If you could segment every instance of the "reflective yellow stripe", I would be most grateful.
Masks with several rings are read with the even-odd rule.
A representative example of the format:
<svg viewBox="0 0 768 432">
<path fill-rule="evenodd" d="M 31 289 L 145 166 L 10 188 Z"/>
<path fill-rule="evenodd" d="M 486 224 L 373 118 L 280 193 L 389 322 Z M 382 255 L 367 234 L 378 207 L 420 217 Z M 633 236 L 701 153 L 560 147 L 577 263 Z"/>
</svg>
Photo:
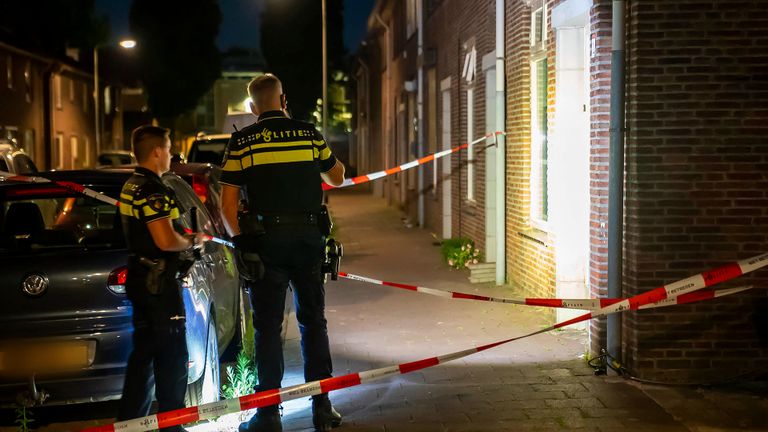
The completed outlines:
<svg viewBox="0 0 768 432">
<path fill-rule="evenodd" d="M 158 214 L 158 212 L 154 211 L 150 206 L 146 205 L 145 205 L 141 207 L 141 209 L 145 217 L 153 216 Z"/>
<path fill-rule="evenodd" d="M 236 171 L 234 172 L 241 170 L 241 163 L 240 159 L 234 160 L 229 158 L 223 168 L 223 171 Z"/>
<path fill-rule="evenodd" d="M 305 150 L 297 150 L 262 153 L 256 153 L 249 156 L 251 157 L 244 157 L 241 162 L 243 169 L 247 168 L 251 166 L 260 165 L 297 162 L 310 162 L 315 160 L 313 152 L 309 147 Z"/>
<path fill-rule="evenodd" d="M 320 146 L 325 144 L 327 143 L 323 140 L 312 140 L 312 144 L 318 146 Z"/>
<path fill-rule="evenodd" d="M 171 209 L 170 216 L 172 219 L 178 219 L 180 215 L 178 208 L 174 207 L 175 208 Z"/>
<path fill-rule="evenodd" d="M 319 159 L 322 160 L 326 160 L 330 158 L 331 154 L 331 152 L 329 148 L 327 147 L 319 151 Z"/>
</svg>

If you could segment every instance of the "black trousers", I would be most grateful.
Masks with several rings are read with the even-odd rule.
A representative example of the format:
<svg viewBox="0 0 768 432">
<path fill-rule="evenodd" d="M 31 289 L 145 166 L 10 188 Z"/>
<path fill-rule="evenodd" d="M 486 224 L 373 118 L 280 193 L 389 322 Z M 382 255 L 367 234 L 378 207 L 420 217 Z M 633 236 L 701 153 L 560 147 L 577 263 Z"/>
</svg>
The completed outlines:
<svg viewBox="0 0 768 432">
<path fill-rule="evenodd" d="M 118 422 L 148 415 L 150 411 L 153 384 L 158 405 L 158 412 L 169 411 L 185 407 L 188 367 L 188 354 L 186 340 L 185 319 L 171 319 L 185 316 L 177 281 L 173 279 L 167 280 L 161 295 L 157 296 L 149 295 L 143 287 L 143 269 L 129 264 L 126 292 L 133 305 L 133 348 L 128 361 L 123 392 L 118 414 Z M 163 428 L 163 431 L 179 431 L 181 427 Z"/>
<path fill-rule="evenodd" d="M 301 346 L 304 363 L 304 377 L 307 382 L 332 377 L 332 367 L 327 330 L 327 322 L 324 314 L 325 292 L 321 277 L 320 268 L 324 253 L 324 238 L 316 227 L 286 227 L 270 230 L 256 241 L 257 250 L 265 264 L 265 277 L 260 281 L 251 283 L 251 296 L 254 313 L 255 345 L 259 383 L 257 391 L 280 388 L 284 372 L 284 365 L 281 334 L 286 292 L 289 285 L 293 288 L 296 313 L 301 335 Z"/>
</svg>

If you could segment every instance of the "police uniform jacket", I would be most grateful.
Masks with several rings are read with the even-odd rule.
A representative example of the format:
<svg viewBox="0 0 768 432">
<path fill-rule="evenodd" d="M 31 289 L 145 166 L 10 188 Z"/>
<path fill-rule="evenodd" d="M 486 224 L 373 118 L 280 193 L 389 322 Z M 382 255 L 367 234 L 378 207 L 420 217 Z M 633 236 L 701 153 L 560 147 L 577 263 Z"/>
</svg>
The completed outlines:
<svg viewBox="0 0 768 432">
<path fill-rule="evenodd" d="M 336 163 L 336 159 L 322 136 L 312 124 L 288 118 L 282 111 L 268 111 L 260 115 L 256 123 L 233 134 L 227 147 L 223 164 L 222 183 L 246 188 L 249 205 L 249 210 L 258 214 L 272 215 L 297 214 L 319 212 L 322 202 L 322 181 L 320 174 L 333 168 Z"/>
</svg>

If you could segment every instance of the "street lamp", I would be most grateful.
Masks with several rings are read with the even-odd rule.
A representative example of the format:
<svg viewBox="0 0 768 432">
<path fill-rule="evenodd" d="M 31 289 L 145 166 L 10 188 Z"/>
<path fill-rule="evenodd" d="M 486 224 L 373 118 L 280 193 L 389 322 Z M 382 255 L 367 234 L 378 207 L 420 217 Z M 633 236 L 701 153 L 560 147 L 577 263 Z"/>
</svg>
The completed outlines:
<svg viewBox="0 0 768 432">
<path fill-rule="evenodd" d="M 99 63 L 98 50 L 100 43 L 93 46 L 94 90 L 93 94 L 94 100 L 95 135 L 95 144 L 97 155 L 101 150 L 101 142 L 100 103 L 99 80 Z M 136 40 L 127 39 L 119 42 L 119 46 L 125 49 L 133 49 L 136 45 Z"/>
</svg>

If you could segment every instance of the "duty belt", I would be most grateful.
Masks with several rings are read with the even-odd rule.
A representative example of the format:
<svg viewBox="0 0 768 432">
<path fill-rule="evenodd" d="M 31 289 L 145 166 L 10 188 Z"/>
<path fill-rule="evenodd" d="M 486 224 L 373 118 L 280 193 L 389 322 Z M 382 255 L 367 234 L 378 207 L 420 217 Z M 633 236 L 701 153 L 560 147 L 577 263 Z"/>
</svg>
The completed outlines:
<svg viewBox="0 0 768 432">
<path fill-rule="evenodd" d="M 258 219 L 265 227 L 270 226 L 285 226 L 308 225 L 318 225 L 318 213 L 304 213 L 302 214 L 290 214 L 268 215 L 258 215 Z"/>
</svg>

